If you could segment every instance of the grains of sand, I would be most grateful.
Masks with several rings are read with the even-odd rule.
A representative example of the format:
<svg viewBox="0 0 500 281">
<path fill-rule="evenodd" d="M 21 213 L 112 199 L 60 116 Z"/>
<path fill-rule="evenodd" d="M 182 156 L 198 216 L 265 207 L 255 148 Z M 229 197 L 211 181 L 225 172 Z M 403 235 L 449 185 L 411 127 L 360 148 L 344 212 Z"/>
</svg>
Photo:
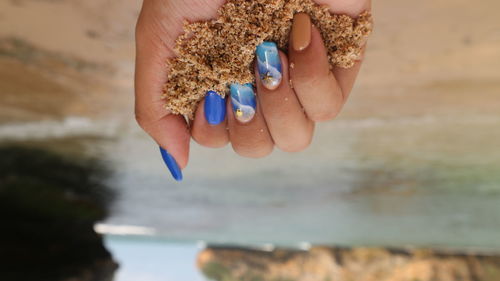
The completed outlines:
<svg viewBox="0 0 500 281">
<path fill-rule="evenodd" d="M 232 83 L 238 83 L 242 84 L 254 82 L 253 62 L 255 58 L 256 47 L 264 41 L 274 41 L 285 53 L 288 48 L 289 35 L 294 14 L 304 12 L 310 15 L 313 23 L 320 31 L 327 49 L 330 65 L 345 68 L 351 68 L 361 57 L 362 48 L 372 30 L 372 18 L 370 12 L 365 12 L 354 18 L 344 15 L 331 14 L 326 6 L 317 5 L 311 0 L 228 0 L 218 11 L 219 16 L 215 19 L 208 21 L 190 23 L 186 22 L 184 26 L 185 33 L 177 39 L 175 49 L 178 56 L 168 60 L 167 65 L 169 71 L 163 94 L 166 109 L 175 114 L 180 114 L 192 119 L 199 101 L 203 99 L 207 91 L 216 91 L 224 97 L 228 91 L 228 85 Z"/>
</svg>

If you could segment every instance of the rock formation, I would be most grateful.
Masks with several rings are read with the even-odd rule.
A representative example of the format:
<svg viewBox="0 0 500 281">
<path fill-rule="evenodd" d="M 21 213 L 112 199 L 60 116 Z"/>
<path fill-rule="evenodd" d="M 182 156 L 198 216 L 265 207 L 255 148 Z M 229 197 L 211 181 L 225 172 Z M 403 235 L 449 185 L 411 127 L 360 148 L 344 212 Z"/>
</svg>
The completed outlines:
<svg viewBox="0 0 500 281">
<path fill-rule="evenodd" d="M 209 279 L 221 281 L 386 281 L 500 281 L 500 257 L 483 255 L 459 254 L 427 250 L 402 250 L 375 248 L 344 248 L 314 247 L 308 251 L 288 250 L 280 249 L 269 252 L 236 248 L 230 248 L 210 247 L 200 253 L 198 259 L 198 266 Z"/>
<path fill-rule="evenodd" d="M 42 149 L 27 148 L 20 146 L 5 146 L 0 148 L 0 217 L 2 224 L 0 235 L 0 280 L 13 281 L 111 281 L 118 266 L 104 245 L 102 237 L 94 231 L 93 226 L 95 222 L 106 217 L 113 194 L 103 182 L 107 173 L 97 162 L 71 157 L 67 157 Z"/>
</svg>

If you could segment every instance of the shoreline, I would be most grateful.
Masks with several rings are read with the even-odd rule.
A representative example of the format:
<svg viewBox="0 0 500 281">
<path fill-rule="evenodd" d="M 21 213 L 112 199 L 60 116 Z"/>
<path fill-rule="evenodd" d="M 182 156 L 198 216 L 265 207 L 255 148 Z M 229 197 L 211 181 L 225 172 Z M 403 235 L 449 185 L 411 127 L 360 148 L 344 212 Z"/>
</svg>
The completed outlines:
<svg viewBox="0 0 500 281">
<path fill-rule="evenodd" d="M 122 266 L 124 272 L 118 272 L 116 281 L 132 280 L 141 270 L 141 264 L 147 263 L 152 271 L 158 273 L 156 280 L 163 280 L 158 276 L 175 275 L 176 280 L 203 280 L 202 275 L 213 280 L 247 280 L 251 277 L 260 280 L 305 280 L 309 281 L 334 279 L 335 280 L 382 280 L 405 281 L 409 280 L 430 281 L 439 276 L 440 280 L 491 281 L 500 276 L 500 251 L 495 255 L 476 255 L 465 253 L 424 249 L 374 248 L 312 247 L 307 250 L 278 248 L 265 250 L 257 247 L 225 246 L 221 245 L 217 246 L 209 245 L 204 249 L 195 243 L 175 241 L 150 237 L 111 236 L 105 235 L 105 243 Z M 142 253 L 148 256 L 143 261 L 133 257 Z M 475 279 L 456 279 L 464 276 L 476 276 Z M 163 264 L 167 260 L 176 262 Z M 376 275 L 379 279 L 369 279 Z M 171 271 L 175 267 L 175 274 Z M 125 275 L 129 278 L 120 278 Z"/>
<path fill-rule="evenodd" d="M 429 245 L 425 246 L 409 245 L 372 245 L 374 244 L 341 245 L 333 243 L 329 244 L 312 244 L 306 241 L 285 244 L 275 243 L 213 243 L 209 241 L 201 240 L 175 239 L 160 235 L 153 234 L 151 235 L 137 234 L 132 232 L 119 234 L 99 231 L 96 232 L 108 239 L 126 242 L 149 243 L 158 243 L 168 245 L 182 245 L 195 247 L 201 251 L 207 249 L 220 249 L 263 252 L 272 252 L 276 250 L 296 252 L 306 252 L 313 248 L 366 249 L 370 249 L 394 251 L 430 251 L 448 255 L 461 256 L 467 255 L 478 256 L 500 257 L 500 248 L 476 247 L 460 247 Z M 135 226 L 127 226 L 128 228 L 154 230 L 151 228 L 147 228 Z"/>
</svg>

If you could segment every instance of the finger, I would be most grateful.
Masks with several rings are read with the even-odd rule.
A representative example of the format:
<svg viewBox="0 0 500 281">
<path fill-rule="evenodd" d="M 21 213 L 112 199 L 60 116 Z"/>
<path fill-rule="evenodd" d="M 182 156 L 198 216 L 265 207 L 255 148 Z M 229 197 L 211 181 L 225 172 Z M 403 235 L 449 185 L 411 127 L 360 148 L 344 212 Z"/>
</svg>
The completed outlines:
<svg viewBox="0 0 500 281">
<path fill-rule="evenodd" d="M 168 114 L 158 120 L 152 119 L 145 119 L 142 117 L 146 115 L 139 110 L 136 110 L 136 118 L 139 124 L 143 129 L 147 133 L 157 142 L 160 147 L 168 151 L 168 152 L 175 160 L 177 165 L 182 169 L 186 167 L 187 165 L 189 154 L 189 147 L 190 135 L 185 120 L 180 116 Z"/>
<path fill-rule="evenodd" d="M 363 12 L 371 10 L 371 0 L 315 0 L 319 4 L 324 4 L 329 6 L 332 13 L 341 14 L 346 14 L 352 17 L 356 17 Z M 363 49 L 363 54 L 361 58 L 353 67 L 348 69 L 339 67 L 334 67 L 332 71 L 338 82 L 346 99 L 350 95 L 355 81 L 361 67 L 361 62 L 364 56 L 366 45 Z"/>
<path fill-rule="evenodd" d="M 320 5 L 326 5 L 330 7 L 330 12 L 337 14 L 345 14 L 351 17 L 355 17 L 364 11 L 370 10 L 371 6 L 371 0 L 315 0 L 316 3 Z"/>
<path fill-rule="evenodd" d="M 291 35 L 292 47 L 289 52 L 290 60 L 290 75 L 294 89 L 308 117 L 315 122 L 332 120 L 340 111 L 344 103 L 344 98 L 340 87 L 331 71 L 325 47 L 318 29 L 311 24 L 311 20 L 307 14 L 299 13 L 294 18 Z"/>
<path fill-rule="evenodd" d="M 226 100 L 216 93 L 214 92 L 209 92 L 206 97 L 197 109 L 191 132 L 193 139 L 201 145 L 212 148 L 219 148 L 225 146 L 229 141 L 229 136 L 227 128 L 226 111 Z"/>
<path fill-rule="evenodd" d="M 261 158 L 270 154 L 273 150 L 274 144 L 261 111 L 260 107 L 257 102 L 254 90 L 252 84 L 241 85 L 233 84 L 231 87 L 231 102 L 228 102 L 228 106 L 227 110 L 232 113 L 228 113 L 228 121 L 229 135 L 234 151 L 240 155 L 245 157 L 256 158 Z"/>
<path fill-rule="evenodd" d="M 182 116 L 171 115 L 164 107 L 165 101 L 161 99 L 162 89 L 167 72 L 164 65 L 165 60 L 169 57 L 169 51 L 160 41 L 155 42 L 156 36 L 153 30 L 146 26 L 144 12 L 149 10 L 146 4 L 137 25 L 136 38 L 136 59 L 135 82 L 135 106 L 136 118 L 139 124 L 160 146 L 168 151 L 170 155 L 174 157 L 179 166 L 183 168 L 187 165 L 189 153 L 189 148 L 190 134 L 187 128 L 187 124 Z"/>
<path fill-rule="evenodd" d="M 347 100 L 351 93 L 357 77 L 361 68 L 364 55 L 366 48 L 366 44 L 363 48 L 361 58 L 355 62 L 354 66 L 350 68 L 334 67 L 332 72 L 336 79 L 341 89 L 344 98 L 344 102 Z"/>
<path fill-rule="evenodd" d="M 262 109 L 263 114 L 271 135 L 276 146 L 282 150 L 288 152 L 295 152 L 303 150 L 309 146 L 312 139 L 314 128 L 314 122 L 307 118 L 303 110 L 301 105 L 289 83 L 288 63 L 286 55 L 282 52 L 279 52 L 280 60 L 283 67 L 282 80 L 278 88 L 274 90 L 269 89 L 257 78 L 257 97 Z M 259 75 L 257 67 L 256 68 L 256 77 Z"/>
</svg>

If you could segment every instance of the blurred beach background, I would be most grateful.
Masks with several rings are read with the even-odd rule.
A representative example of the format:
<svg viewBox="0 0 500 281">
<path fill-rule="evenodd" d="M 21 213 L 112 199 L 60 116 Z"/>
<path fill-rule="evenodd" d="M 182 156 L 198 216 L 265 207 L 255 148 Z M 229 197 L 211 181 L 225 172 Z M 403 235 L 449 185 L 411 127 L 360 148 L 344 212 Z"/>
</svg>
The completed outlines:
<svg viewBox="0 0 500 281">
<path fill-rule="evenodd" d="M 162 163 L 157 146 L 136 124 L 133 113 L 134 27 L 142 1 L 94 0 L 1 0 L 0 5 L 0 145 L 41 149 L 72 159 L 89 158 L 98 160 L 110 171 L 104 182 L 116 194 L 109 204 L 109 215 L 98 220 L 94 229 L 105 236 L 105 244 L 120 267 L 114 280 L 166 281 L 205 280 L 195 266 L 197 253 L 207 244 L 228 245 L 267 249 L 278 247 L 306 250 L 312 245 L 419 247 L 490 253 L 500 253 L 500 24 L 498 13 L 500 2 L 492 0 L 474 2 L 462 0 L 416 1 L 382 0 L 373 3 L 376 30 L 370 39 L 365 63 L 349 103 L 336 121 L 319 125 L 313 144 L 307 151 L 295 154 L 277 152 L 262 161 L 237 157 L 229 147 L 216 150 L 201 148 L 193 142 L 190 162 L 183 183 L 175 183 Z"/>
</svg>

